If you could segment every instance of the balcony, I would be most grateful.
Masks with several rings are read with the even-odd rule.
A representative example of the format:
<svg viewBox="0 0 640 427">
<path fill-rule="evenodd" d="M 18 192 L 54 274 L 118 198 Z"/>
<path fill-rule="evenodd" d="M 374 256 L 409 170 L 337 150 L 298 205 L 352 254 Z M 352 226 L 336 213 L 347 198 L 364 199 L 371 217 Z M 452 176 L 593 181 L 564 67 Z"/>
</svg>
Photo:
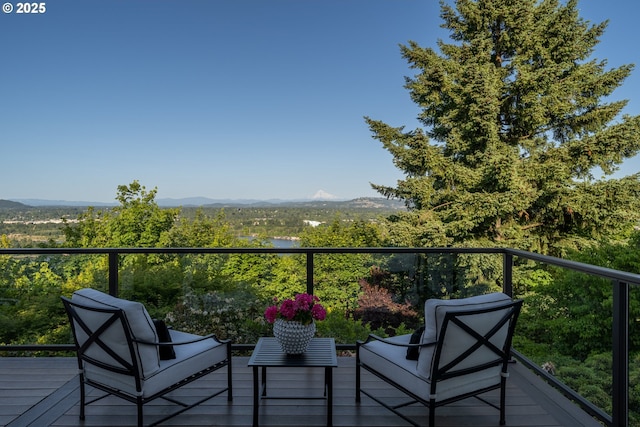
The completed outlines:
<svg viewBox="0 0 640 427">
<path fill-rule="evenodd" d="M 629 291 L 640 283 L 640 275 L 633 274 L 511 249 L 425 248 L 184 248 L 122 249 L 0 249 L 0 256 L 23 257 L 94 256 L 107 258 L 108 272 L 103 287 L 116 296 L 127 278 L 122 275 L 121 258 L 129 254 L 240 255 L 255 256 L 290 255 L 304 258 L 307 292 L 314 292 L 322 257 L 334 254 L 368 254 L 374 256 L 433 256 L 444 254 L 452 256 L 483 256 L 498 257 L 502 266 L 502 284 L 504 292 L 513 295 L 513 273 L 516 262 L 524 260 L 604 278 L 610 282 L 613 290 L 612 344 L 611 415 L 594 405 L 543 370 L 515 348 L 507 399 L 507 426 L 587 426 L 591 425 L 628 426 L 629 384 Z M 78 419 L 79 401 L 76 360 L 69 357 L 1 357 L 0 362 L 0 424 L 11 426 L 36 425 L 68 426 L 87 425 L 129 425 L 135 412 L 135 407 L 121 401 L 105 399 L 89 408 L 84 424 Z M 251 373 L 247 364 L 251 343 L 236 343 L 234 347 L 234 401 L 230 405 L 224 400 L 214 399 L 169 421 L 165 425 L 251 425 Z M 366 398 L 359 404 L 355 404 L 355 359 L 341 355 L 354 348 L 355 343 L 341 343 L 338 368 L 334 372 L 335 383 L 334 426 L 407 425 L 402 420 Z M 267 426 L 294 425 L 299 426 L 324 425 L 324 401 L 275 400 L 261 407 L 261 424 Z M 497 425 L 497 411 L 471 399 L 437 410 L 437 425 L 450 426 L 477 425 Z M 283 370 L 273 389 L 288 389 L 301 394 L 315 386 L 314 375 L 322 375 L 311 370 L 305 374 Z M 69 350 L 70 345 L 30 344 L 0 346 L 0 351 L 10 354 L 39 351 L 64 352 Z M 199 394 L 198 388 L 207 387 L 208 378 L 196 382 L 180 392 L 195 396 Z M 149 421 L 153 421 L 153 414 L 162 414 L 170 410 L 160 403 L 151 406 Z M 420 420 L 425 418 L 426 411 L 418 407 L 408 410 Z M 395 397 L 394 392 L 380 383 L 381 391 Z"/>
</svg>

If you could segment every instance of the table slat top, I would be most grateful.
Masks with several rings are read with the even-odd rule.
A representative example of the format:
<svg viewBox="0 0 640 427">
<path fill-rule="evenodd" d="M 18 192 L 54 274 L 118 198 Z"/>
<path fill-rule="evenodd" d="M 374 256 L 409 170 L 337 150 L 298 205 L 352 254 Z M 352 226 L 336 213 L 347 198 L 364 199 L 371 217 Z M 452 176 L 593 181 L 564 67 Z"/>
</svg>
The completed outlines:
<svg viewBox="0 0 640 427">
<path fill-rule="evenodd" d="M 287 355 L 281 349 L 279 344 L 275 338 L 271 337 L 260 338 L 248 362 L 248 366 L 283 367 L 337 367 L 337 358 L 335 344 L 334 338 L 313 338 L 310 343 L 305 353 L 298 355 Z"/>
</svg>

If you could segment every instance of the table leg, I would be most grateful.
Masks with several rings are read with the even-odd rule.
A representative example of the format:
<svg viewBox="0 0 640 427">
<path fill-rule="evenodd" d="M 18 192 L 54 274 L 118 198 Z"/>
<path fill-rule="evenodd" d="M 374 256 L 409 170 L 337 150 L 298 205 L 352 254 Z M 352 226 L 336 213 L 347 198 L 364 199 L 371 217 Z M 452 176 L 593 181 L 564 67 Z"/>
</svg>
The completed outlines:
<svg viewBox="0 0 640 427">
<path fill-rule="evenodd" d="M 263 366 L 262 369 L 262 396 L 266 396 L 267 392 L 267 377 L 266 366 Z"/>
<path fill-rule="evenodd" d="M 332 427 L 333 400 L 333 384 L 332 367 L 325 367 L 325 387 L 327 394 L 327 426 Z"/>
<path fill-rule="evenodd" d="M 254 365 L 253 370 L 253 427 L 258 427 L 259 423 L 258 424 L 259 404 L 259 397 L 258 374 L 258 367 Z"/>
</svg>

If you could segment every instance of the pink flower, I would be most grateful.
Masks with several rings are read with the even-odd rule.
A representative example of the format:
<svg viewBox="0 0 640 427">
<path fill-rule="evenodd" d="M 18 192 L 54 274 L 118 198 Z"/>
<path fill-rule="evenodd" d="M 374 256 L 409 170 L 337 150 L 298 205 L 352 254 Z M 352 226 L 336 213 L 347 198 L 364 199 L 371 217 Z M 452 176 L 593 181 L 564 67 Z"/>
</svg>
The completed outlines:
<svg viewBox="0 0 640 427">
<path fill-rule="evenodd" d="M 295 302 L 289 299 L 283 301 L 280 307 L 280 314 L 285 318 L 289 320 L 293 320 L 298 310 L 297 309 Z"/>
<path fill-rule="evenodd" d="M 313 298 L 311 295 L 304 293 L 306 294 L 297 294 L 295 297 L 295 302 L 297 306 L 298 310 L 309 310 L 310 307 L 313 303 Z"/>
<path fill-rule="evenodd" d="M 265 310 L 265 315 L 264 313 L 266 320 L 270 323 L 274 323 L 277 317 L 278 313 L 278 307 L 274 305 L 269 307 Z"/>
<path fill-rule="evenodd" d="M 323 306 L 319 304 L 315 304 L 312 308 L 311 311 L 312 317 L 317 320 L 324 320 L 326 317 L 326 311 Z"/>
</svg>

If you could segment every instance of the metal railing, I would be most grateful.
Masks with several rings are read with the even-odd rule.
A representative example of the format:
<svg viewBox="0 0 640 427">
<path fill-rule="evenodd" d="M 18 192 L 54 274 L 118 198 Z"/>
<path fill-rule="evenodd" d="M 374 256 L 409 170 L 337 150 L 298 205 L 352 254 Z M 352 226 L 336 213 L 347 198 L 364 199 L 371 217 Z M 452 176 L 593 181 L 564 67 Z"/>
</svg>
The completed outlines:
<svg viewBox="0 0 640 427">
<path fill-rule="evenodd" d="M 108 256 L 108 286 L 110 294 L 117 296 L 119 292 L 119 256 L 130 254 L 302 254 L 306 256 L 306 285 L 308 294 L 314 292 L 314 257 L 318 254 L 503 254 L 503 291 L 509 295 L 513 295 L 513 268 L 515 259 L 528 260 L 559 267 L 611 280 L 613 291 L 613 318 L 612 339 L 613 371 L 612 412 L 611 416 L 582 397 L 514 349 L 514 356 L 569 398 L 577 403 L 589 414 L 609 426 L 628 426 L 629 385 L 629 294 L 631 286 L 640 286 L 640 275 L 513 249 L 503 248 L 258 248 L 248 248 L 34 248 L 0 248 L 0 255 L 26 256 L 90 254 Z M 0 345 L 0 352 L 15 351 L 66 351 L 73 350 L 73 345 Z M 250 346 L 240 344 L 233 347 L 240 350 L 250 349 Z M 354 345 L 340 345 L 341 349 L 351 349 Z"/>
</svg>

